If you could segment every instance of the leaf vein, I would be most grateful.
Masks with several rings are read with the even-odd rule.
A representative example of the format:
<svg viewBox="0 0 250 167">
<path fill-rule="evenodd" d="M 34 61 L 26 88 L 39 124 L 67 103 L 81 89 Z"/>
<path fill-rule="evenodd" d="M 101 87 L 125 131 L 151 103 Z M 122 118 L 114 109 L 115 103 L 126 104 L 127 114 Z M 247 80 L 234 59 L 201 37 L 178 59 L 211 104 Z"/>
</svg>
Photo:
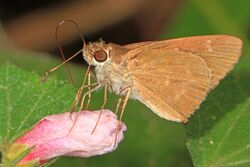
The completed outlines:
<svg viewBox="0 0 250 167">
<path fill-rule="evenodd" d="M 43 88 L 41 93 L 42 94 L 40 94 L 30 110 L 30 111 L 26 116 L 26 118 L 25 116 L 23 121 L 22 121 L 17 129 L 15 134 L 20 131 L 21 128 L 23 128 L 23 126 L 28 120 L 32 114 L 36 109 L 37 106 L 41 100 L 45 93 L 45 91 Z"/>
<path fill-rule="evenodd" d="M 7 118 L 6 135 L 5 140 L 7 141 L 10 135 L 11 125 L 11 114 L 12 110 L 11 112 L 10 92 L 11 91 L 8 86 L 6 86 L 7 89 L 5 90 L 6 94 L 7 108 Z M 6 85 L 10 84 L 9 83 L 9 67 L 7 67 L 5 73 L 5 79 Z"/>
<path fill-rule="evenodd" d="M 244 164 L 250 163 L 250 159 L 245 159 L 247 160 L 243 160 L 232 162 L 225 164 L 224 165 L 225 167 L 229 166 L 227 167 L 232 166 L 238 166 Z"/>
<path fill-rule="evenodd" d="M 225 141 L 229 136 L 234 128 L 236 124 L 241 117 L 245 110 L 246 112 L 246 109 L 243 109 L 232 122 L 230 127 L 229 127 L 221 141 L 220 140 L 219 144 L 212 157 L 212 159 L 216 159 L 215 158 L 219 151 L 222 147 Z M 245 95 L 245 93 L 241 88 L 238 83 L 238 81 L 235 81 L 238 88 L 240 90 L 241 94 Z M 221 106 L 220 107 L 221 109 Z"/>
</svg>

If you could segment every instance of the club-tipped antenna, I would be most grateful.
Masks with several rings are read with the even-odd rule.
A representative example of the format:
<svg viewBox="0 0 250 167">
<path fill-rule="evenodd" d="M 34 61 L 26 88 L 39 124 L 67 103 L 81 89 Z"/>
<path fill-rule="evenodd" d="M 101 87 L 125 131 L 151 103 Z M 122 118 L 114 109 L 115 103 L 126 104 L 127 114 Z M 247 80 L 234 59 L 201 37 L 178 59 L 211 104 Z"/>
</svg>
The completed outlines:
<svg viewBox="0 0 250 167">
<path fill-rule="evenodd" d="M 64 62 L 66 61 L 66 60 L 62 47 L 60 43 L 60 41 L 58 37 L 58 32 L 60 27 L 66 23 L 70 23 L 74 25 L 78 32 L 83 42 L 83 47 L 82 47 L 84 51 L 85 46 L 86 48 L 86 43 L 85 41 L 82 33 L 79 26 L 78 25 L 74 20 L 70 19 L 67 19 L 62 21 L 57 25 L 55 33 L 55 37 L 57 42 L 58 49 L 60 50 L 60 53 L 62 57 Z M 75 85 L 74 79 L 73 78 L 67 65 L 65 66 L 69 77 L 73 85 Z"/>
</svg>

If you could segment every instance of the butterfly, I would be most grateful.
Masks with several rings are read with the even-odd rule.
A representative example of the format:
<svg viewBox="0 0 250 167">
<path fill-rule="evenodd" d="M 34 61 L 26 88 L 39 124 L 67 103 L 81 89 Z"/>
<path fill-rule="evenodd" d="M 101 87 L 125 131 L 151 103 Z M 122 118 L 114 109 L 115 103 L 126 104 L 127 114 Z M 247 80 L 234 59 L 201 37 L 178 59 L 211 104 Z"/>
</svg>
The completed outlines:
<svg viewBox="0 0 250 167">
<path fill-rule="evenodd" d="M 96 42 L 85 44 L 82 51 L 83 57 L 90 66 L 94 67 L 94 71 L 97 81 L 97 85 L 89 93 L 103 86 L 108 90 L 117 94 L 125 96 L 121 112 L 122 114 L 129 98 L 138 100 L 144 104 L 156 114 L 161 117 L 168 120 L 180 122 L 187 122 L 189 118 L 205 99 L 208 93 L 219 84 L 220 80 L 224 78 L 233 68 L 238 61 L 241 55 L 242 45 L 242 41 L 236 37 L 225 35 L 207 35 L 205 36 L 197 36 L 158 41 L 152 41 L 129 44 L 123 46 L 111 43 L 106 43 L 102 40 Z M 121 99 L 119 99 L 118 106 L 120 105 Z"/>
</svg>

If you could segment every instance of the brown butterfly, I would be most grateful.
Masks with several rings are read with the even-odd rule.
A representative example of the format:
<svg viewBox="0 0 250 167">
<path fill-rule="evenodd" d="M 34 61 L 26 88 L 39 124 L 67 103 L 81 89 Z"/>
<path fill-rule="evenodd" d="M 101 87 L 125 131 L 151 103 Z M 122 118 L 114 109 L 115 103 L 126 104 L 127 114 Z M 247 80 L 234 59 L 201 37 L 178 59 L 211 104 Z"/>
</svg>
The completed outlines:
<svg viewBox="0 0 250 167">
<path fill-rule="evenodd" d="M 103 41 L 86 44 L 83 49 L 83 56 L 89 65 L 93 66 L 98 83 L 94 90 L 102 86 L 106 87 L 110 91 L 120 95 L 125 95 L 125 98 L 122 109 L 122 114 L 126 105 L 128 98 L 136 99 L 143 103 L 155 113 L 164 119 L 180 122 L 186 122 L 190 116 L 199 106 L 210 90 L 214 88 L 225 75 L 232 70 L 241 55 L 242 41 L 235 37 L 224 35 L 210 35 L 206 36 L 202 36 L 188 37 L 176 39 L 159 41 L 155 41 L 136 43 L 122 46 L 110 43 L 107 44 Z"/>
<path fill-rule="evenodd" d="M 208 93 L 211 90 L 218 85 L 219 81 L 225 77 L 227 73 L 231 71 L 240 58 L 242 47 L 242 41 L 238 38 L 232 36 L 222 35 L 213 35 L 189 37 L 159 41 L 153 41 L 130 44 L 123 46 L 111 43 L 106 44 L 103 40 L 86 44 L 81 33 L 80 34 L 84 44 L 82 51 L 83 57 L 89 65 L 83 83 L 76 96 L 72 108 L 72 112 L 80 100 L 80 111 L 83 107 L 83 104 L 86 96 L 90 97 L 86 106 L 87 109 L 90 101 L 91 93 L 104 85 L 105 90 L 104 97 L 103 109 L 107 100 L 107 90 L 116 93 L 116 94 L 125 96 L 122 106 L 120 118 L 121 119 L 126 105 L 129 98 L 136 99 L 143 103 L 155 113 L 164 119 L 180 122 L 187 122 L 191 114 L 197 109 Z M 97 82 L 91 84 L 90 79 L 90 66 L 94 67 L 94 71 Z M 66 20 L 59 24 L 56 31 L 56 37 L 58 41 L 57 34 L 59 26 L 66 22 L 70 22 L 74 24 L 80 33 L 79 28 L 75 22 L 71 20 Z M 70 58 L 46 73 L 47 74 L 53 71 L 70 60 L 78 54 L 75 54 Z M 116 111 L 118 111 L 122 101 L 122 96 L 120 96 L 117 104 Z M 88 91 L 82 96 L 83 88 L 88 88 Z M 64 58 L 60 44 L 59 48 Z M 84 83 L 88 80 L 87 84 Z"/>
</svg>

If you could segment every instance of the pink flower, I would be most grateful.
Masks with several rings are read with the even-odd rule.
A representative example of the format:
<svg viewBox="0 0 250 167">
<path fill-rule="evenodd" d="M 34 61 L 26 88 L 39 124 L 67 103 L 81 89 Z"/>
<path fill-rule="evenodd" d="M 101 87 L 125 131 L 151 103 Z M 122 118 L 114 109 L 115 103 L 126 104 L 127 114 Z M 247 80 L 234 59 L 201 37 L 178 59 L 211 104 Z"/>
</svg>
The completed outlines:
<svg viewBox="0 0 250 167">
<path fill-rule="evenodd" d="M 35 161 L 39 162 L 41 164 L 55 157 L 62 156 L 74 156 L 87 157 L 104 154 L 112 151 L 116 149 L 118 145 L 118 143 L 122 141 L 123 137 L 123 132 L 126 131 L 126 126 L 122 122 L 118 121 L 116 115 L 112 112 L 108 110 L 104 110 L 101 116 L 96 129 L 92 135 L 91 133 L 95 125 L 100 111 L 82 111 L 79 113 L 73 113 L 71 117 L 69 112 L 66 113 L 48 116 L 39 121 L 30 131 L 15 141 L 14 145 L 23 145 L 27 146 L 26 148 L 34 146 L 34 148 L 18 163 L 21 165 Z M 75 119 L 76 121 L 74 125 Z"/>
</svg>

